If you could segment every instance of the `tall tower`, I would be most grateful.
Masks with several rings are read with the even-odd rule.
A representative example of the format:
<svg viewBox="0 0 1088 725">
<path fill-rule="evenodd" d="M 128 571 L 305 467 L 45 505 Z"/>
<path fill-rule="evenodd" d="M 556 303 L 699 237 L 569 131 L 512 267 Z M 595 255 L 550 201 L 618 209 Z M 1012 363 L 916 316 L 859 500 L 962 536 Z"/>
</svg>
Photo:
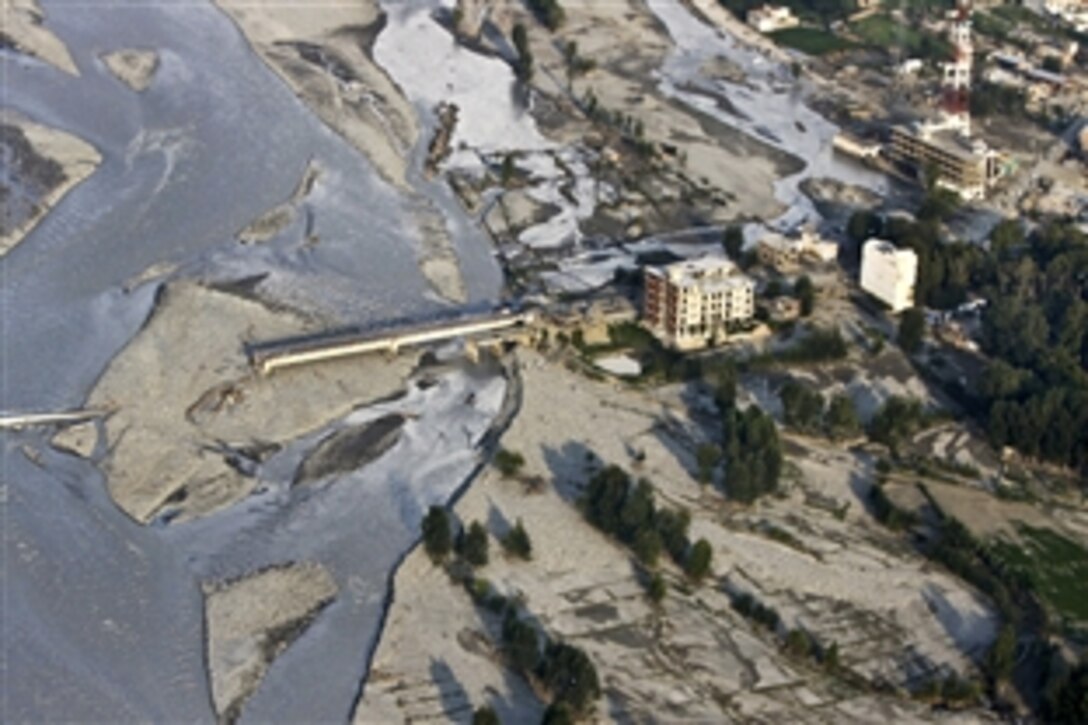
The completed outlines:
<svg viewBox="0 0 1088 725">
<path fill-rule="evenodd" d="M 970 123 L 969 100 L 971 80 L 973 48 L 971 33 L 971 0 L 957 0 L 957 7 L 949 13 L 950 24 L 949 39 L 953 47 L 953 59 L 942 64 L 942 91 L 941 110 L 947 127 L 959 130 L 965 135 L 970 135 Z"/>
</svg>

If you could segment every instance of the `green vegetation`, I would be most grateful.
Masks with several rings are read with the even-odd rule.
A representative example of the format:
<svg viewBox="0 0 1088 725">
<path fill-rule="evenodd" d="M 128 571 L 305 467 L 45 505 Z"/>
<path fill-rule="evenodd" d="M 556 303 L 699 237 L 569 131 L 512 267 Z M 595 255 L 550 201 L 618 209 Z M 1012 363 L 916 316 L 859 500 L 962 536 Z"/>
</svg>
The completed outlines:
<svg viewBox="0 0 1088 725">
<path fill-rule="evenodd" d="M 452 537 L 449 516 L 446 510 L 439 506 L 431 506 L 422 523 L 423 543 L 428 556 L 436 563 L 443 561 L 450 553 L 452 549 Z"/>
<path fill-rule="evenodd" d="M 744 242 L 743 228 L 736 225 L 732 225 L 726 229 L 723 235 L 722 243 L 723 249 L 731 260 L 736 262 L 740 260 L 741 255 Z"/>
<path fill-rule="evenodd" d="M 810 433 L 819 432 L 823 428 L 824 408 L 824 397 L 811 386 L 791 378 L 779 389 L 779 397 L 783 406 L 783 419 L 785 424 L 802 432 Z"/>
<path fill-rule="evenodd" d="M 771 360 L 789 364 L 811 364 L 828 362 L 845 358 L 848 352 L 846 342 L 837 328 L 828 329 L 814 328 L 794 346 L 784 351 L 774 354 Z"/>
<path fill-rule="evenodd" d="M 915 433 L 923 428 L 928 421 L 920 401 L 910 398 L 890 396 L 869 422 L 868 435 L 872 441 L 886 445 L 893 454 L 897 454 L 899 446 Z"/>
<path fill-rule="evenodd" d="M 705 485 L 710 483 L 713 477 L 713 471 L 721 461 L 722 455 L 721 451 L 719 447 L 709 443 L 705 443 L 696 448 L 696 462 L 698 471 L 697 476 L 699 482 Z"/>
<path fill-rule="evenodd" d="M 808 27 L 796 27 L 776 31 L 767 35 L 777 44 L 798 50 L 809 55 L 818 56 L 851 49 L 855 47 L 853 43 L 838 36 L 830 31 Z"/>
<path fill-rule="evenodd" d="M 855 405 L 850 397 L 844 394 L 834 395 L 831 400 L 825 416 L 825 426 L 828 436 L 834 440 L 840 440 L 858 435 L 861 428 Z"/>
<path fill-rule="evenodd" d="M 514 63 L 515 75 L 519 81 L 525 83 L 531 80 L 533 73 L 533 58 L 528 39 L 526 28 L 522 23 L 516 23 L 512 31 L 512 41 L 518 56 Z"/>
<path fill-rule="evenodd" d="M 904 510 L 894 505 L 888 497 L 882 485 L 873 485 L 870 489 L 869 498 L 872 505 L 874 514 L 878 521 L 892 529 L 897 530 L 907 529 L 917 524 L 918 520 L 914 512 Z"/>
<path fill-rule="evenodd" d="M 520 453 L 508 450 L 504 448 L 500 448 L 496 453 L 494 459 L 495 465 L 504 477 L 509 478 L 516 476 L 525 464 L 525 459 Z"/>
<path fill-rule="evenodd" d="M 489 557 L 488 553 L 489 541 L 487 531 L 481 523 L 474 521 L 470 526 L 461 543 L 461 554 L 468 563 L 476 567 L 485 566 L 488 562 Z"/>
<path fill-rule="evenodd" d="M 1002 539 L 990 545 L 989 552 L 997 566 L 1006 571 L 1009 576 L 1026 581 L 1032 590 L 1058 615 L 1069 622 L 1088 622 L 1088 551 L 1076 543 L 1049 529 L 1036 528 L 1021 524 L 1018 528 L 1020 545 Z"/>
<path fill-rule="evenodd" d="M 808 21 L 826 26 L 837 20 L 843 19 L 856 11 L 858 7 L 856 0 L 787 0 L 781 4 L 788 7 L 799 17 Z M 718 0 L 721 4 L 742 20 L 746 20 L 747 12 L 764 4 L 761 0 Z"/>
<path fill-rule="evenodd" d="M 855 215 L 848 224 L 852 238 L 873 231 L 918 254 L 919 264 L 915 294 L 919 304 L 944 310 L 965 302 L 970 294 L 993 301 L 982 316 L 982 348 L 992 359 L 985 374 L 962 392 L 969 412 L 986 427 L 992 444 L 998 448 L 1009 445 L 1026 455 L 1088 472 L 1088 275 L 1088 236 L 1070 223 L 1051 220 L 1039 226 L 1026 241 L 1018 222 L 1001 223 L 993 232 L 991 255 L 974 245 L 943 242 L 939 236 L 939 209 L 936 217 L 914 222 L 894 217 L 882 225 L 874 215 Z"/>
<path fill-rule="evenodd" d="M 530 9 L 540 22 L 546 26 L 549 30 L 554 31 L 558 29 L 565 19 L 565 13 L 557 0 L 526 0 Z"/>
<path fill-rule="evenodd" d="M 599 679 L 594 665 L 584 651 L 577 647 L 564 643 L 552 643 L 546 648 L 545 656 L 540 668 L 541 679 L 557 701 L 568 704 L 575 712 L 586 712 L 595 700 L 599 698 L 601 693 Z"/>
<path fill-rule="evenodd" d="M 501 543 L 505 551 L 509 554 L 525 560 L 530 560 L 532 556 L 532 547 L 531 540 L 519 517 L 514 527 L 509 530 L 501 539 Z"/>
<path fill-rule="evenodd" d="M 754 405 L 741 412 L 731 406 L 723 411 L 724 446 L 726 487 L 726 495 L 731 499 L 745 503 L 751 503 L 760 496 L 777 490 L 783 459 L 780 442 L 774 420 Z"/>
<path fill-rule="evenodd" d="M 654 604 L 658 604 L 663 601 L 667 593 L 667 585 L 660 572 L 655 572 L 650 578 L 646 584 L 647 594 L 649 598 Z"/>
<path fill-rule="evenodd" d="M 489 706 L 485 705 L 478 708 L 474 711 L 472 719 L 472 725 L 501 725 L 501 722 L 495 710 Z"/>
<path fill-rule="evenodd" d="M 810 278 L 806 275 L 802 275 L 795 283 L 793 293 L 800 303 L 800 315 L 803 317 L 808 317 L 813 313 L 815 302 L 815 288 Z"/>
<path fill-rule="evenodd" d="M 626 472 L 618 466 L 611 465 L 599 471 L 590 479 L 580 503 L 585 516 L 594 526 L 629 546 L 636 557 L 645 566 L 654 567 L 663 550 L 679 565 L 689 572 L 696 571 L 696 581 L 706 573 L 702 559 L 706 555 L 705 567 L 709 567 L 709 556 L 698 543 L 692 548 L 687 534 L 690 523 L 690 516 L 687 511 L 658 508 L 655 503 L 653 485 L 644 478 L 634 483 Z M 704 542 L 705 549 L 710 546 Z"/>
<path fill-rule="evenodd" d="M 1057 723 L 1083 723 L 1088 722 L 1088 660 L 1080 663 L 1056 689 L 1053 695 L 1046 704 L 1045 712 L 1049 721 Z"/>
<path fill-rule="evenodd" d="M 900 51 L 904 56 L 918 57 L 928 61 L 945 60 L 952 56 L 952 48 L 946 39 L 937 35 L 897 21 L 886 13 L 878 13 L 862 19 L 851 25 L 851 31 L 860 38 L 863 44 L 876 50 L 886 51 L 894 49 Z"/>
<path fill-rule="evenodd" d="M 909 354 L 913 354 L 921 350 L 926 328 L 926 322 L 924 312 L 918 308 L 910 308 L 902 314 L 898 328 L 897 342 L 903 350 Z"/>
<path fill-rule="evenodd" d="M 711 546 L 706 539 L 699 539 L 692 547 L 687 559 L 684 564 L 685 574 L 694 581 L 700 582 L 710 573 L 713 551 Z"/>
</svg>

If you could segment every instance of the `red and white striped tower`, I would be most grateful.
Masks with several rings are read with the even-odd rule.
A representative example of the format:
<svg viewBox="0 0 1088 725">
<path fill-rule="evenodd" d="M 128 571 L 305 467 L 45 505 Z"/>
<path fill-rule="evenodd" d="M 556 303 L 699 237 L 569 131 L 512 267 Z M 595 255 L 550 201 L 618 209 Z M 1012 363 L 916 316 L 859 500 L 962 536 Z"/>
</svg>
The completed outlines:
<svg viewBox="0 0 1088 725">
<path fill-rule="evenodd" d="M 941 110 L 947 127 L 959 130 L 965 135 L 970 135 L 970 122 L 969 99 L 971 79 L 973 48 L 971 28 L 971 0 L 957 0 L 957 8 L 949 13 L 950 24 L 949 39 L 953 47 L 953 59 L 943 64 L 943 73 Z"/>
</svg>

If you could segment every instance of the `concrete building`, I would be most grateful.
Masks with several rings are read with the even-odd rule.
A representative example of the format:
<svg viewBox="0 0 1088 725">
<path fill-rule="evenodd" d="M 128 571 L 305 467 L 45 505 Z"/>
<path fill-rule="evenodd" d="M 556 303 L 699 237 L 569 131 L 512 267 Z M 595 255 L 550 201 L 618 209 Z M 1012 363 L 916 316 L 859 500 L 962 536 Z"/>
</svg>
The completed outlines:
<svg viewBox="0 0 1088 725">
<path fill-rule="evenodd" d="M 812 228 L 804 228 L 799 237 L 788 237 L 775 232 L 769 232 L 759 239 L 756 249 L 757 259 L 763 265 L 784 273 L 796 270 L 805 258 L 825 263 L 836 261 L 838 253 L 838 245 L 820 238 Z"/>
<path fill-rule="evenodd" d="M 747 17 L 747 23 L 761 33 L 768 33 L 798 26 L 799 20 L 788 7 L 782 6 L 763 5 L 748 12 Z"/>
<path fill-rule="evenodd" d="M 872 238 L 864 243 L 862 251 L 860 287 L 886 304 L 897 313 L 914 306 L 914 289 L 917 277 L 917 256 L 913 250 L 896 248 L 890 241 Z"/>
<path fill-rule="evenodd" d="M 923 122 L 915 125 L 893 127 L 889 155 L 892 160 L 909 165 L 922 172 L 935 171 L 937 175 L 937 184 L 956 192 L 966 199 L 982 199 L 991 186 L 1003 175 L 1004 168 L 1000 154 L 990 148 L 980 139 L 972 139 L 960 132 L 942 127 L 938 124 Z"/>
<path fill-rule="evenodd" d="M 727 259 L 705 257 L 694 260 L 687 260 L 661 267 L 646 267 L 642 324 L 665 344 L 679 350 L 695 350 L 722 343 L 740 325 L 753 319 L 755 311 L 754 295 L 755 283 Z"/>
</svg>

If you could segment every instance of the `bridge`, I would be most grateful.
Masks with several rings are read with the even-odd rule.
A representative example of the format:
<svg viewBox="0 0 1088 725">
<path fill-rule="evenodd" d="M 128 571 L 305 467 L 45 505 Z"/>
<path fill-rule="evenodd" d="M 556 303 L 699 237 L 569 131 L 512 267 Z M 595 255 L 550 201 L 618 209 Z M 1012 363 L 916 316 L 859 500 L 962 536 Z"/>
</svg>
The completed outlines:
<svg viewBox="0 0 1088 725">
<path fill-rule="evenodd" d="M 407 324 L 365 331 L 332 332 L 253 344 L 247 347 L 247 352 L 251 363 L 262 375 L 268 375 L 279 369 L 373 353 L 397 354 L 401 348 L 422 346 L 459 338 L 495 340 L 519 334 L 535 320 L 535 313 L 504 311 L 423 323 Z"/>
<path fill-rule="evenodd" d="M 106 409 L 86 409 L 45 413 L 28 413 L 0 412 L 0 429 L 19 430 L 30 427 L 63 424 L 78 423 L 104 417 L 114 411 Z"/>
</svg>

